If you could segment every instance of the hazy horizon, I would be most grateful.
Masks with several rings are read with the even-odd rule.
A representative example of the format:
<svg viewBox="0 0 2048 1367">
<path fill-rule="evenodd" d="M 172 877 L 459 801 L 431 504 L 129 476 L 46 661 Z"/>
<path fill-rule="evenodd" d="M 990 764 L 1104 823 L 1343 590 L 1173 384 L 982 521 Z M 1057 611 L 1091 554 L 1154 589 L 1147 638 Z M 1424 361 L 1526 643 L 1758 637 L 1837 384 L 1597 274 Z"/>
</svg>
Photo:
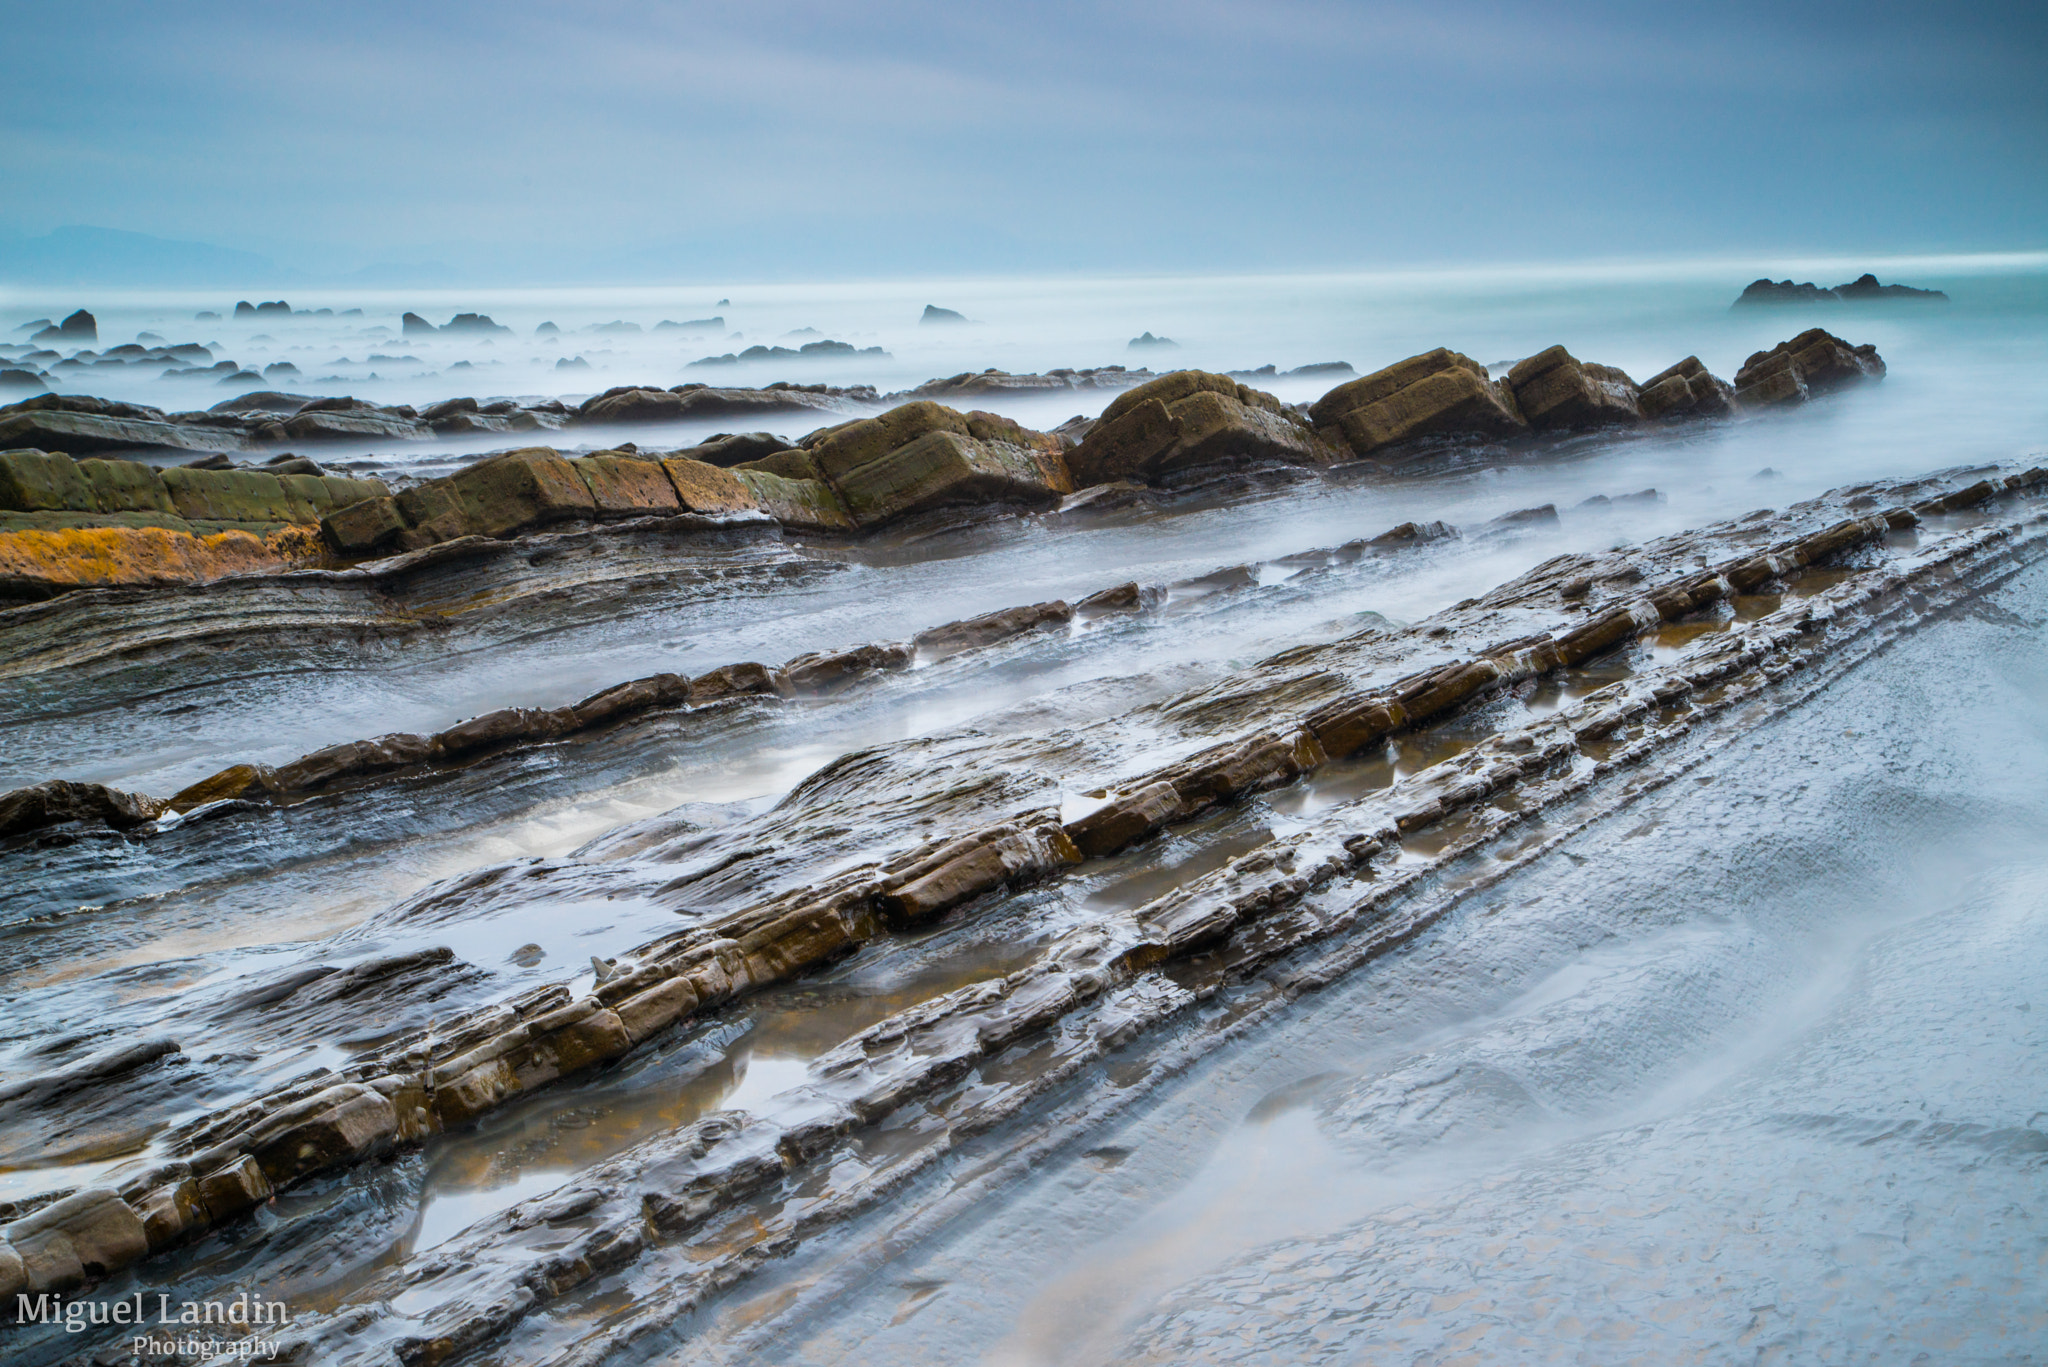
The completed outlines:
<svg viewBox="0 0 2048 1367">
<path fill-rule="evenodd" d="M 2048 17 L 2033 7 L 1977 4 L 1927 17 L 1904 5 L 1744 6 L 1675 26 L 1622 5 L 1584 5 L 1562 15 L 1495 5 L 1045 5 L 993 15 L 914 0 L 852 11 L 794 0 L 735 12 L 700 6 L 366 6 L 345 17 L 222 6 L 37 11 L 18 17 L 7 53 L 0 165 L 14 191 L 0 210 L 0 280 L 9 283 L 495 285 L 1358 271 L 1506 262 L 1941 254 L 2048 246 L 2048 108 L 2037 73 Z"/>
</svg>

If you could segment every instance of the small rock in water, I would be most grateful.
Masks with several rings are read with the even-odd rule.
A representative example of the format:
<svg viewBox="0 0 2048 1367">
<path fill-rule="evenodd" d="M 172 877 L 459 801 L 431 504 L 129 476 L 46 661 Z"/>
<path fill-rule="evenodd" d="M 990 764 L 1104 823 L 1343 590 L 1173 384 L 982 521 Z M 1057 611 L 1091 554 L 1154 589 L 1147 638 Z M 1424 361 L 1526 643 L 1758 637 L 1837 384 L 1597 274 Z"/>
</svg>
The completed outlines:
<svg viewBox="0 0 2048 1367">
<path fill-rule="evenodd" d="M 1772 467 L 1764 467 L 1751 476 L 1751 480 L 1769 480 L 1779 478 L 1781 474 Z"/>
<path fill-rule="evenodd" d="M 528 943 L 514 950 L 507 961 L 522 968 L 530 968 L 538 965 L 545 957 L 545 952 L 539 944 Z"/>
<path fill-rule="evenodd" d="M 1128 345 L 1129 349 L 1137 350 L 1151 348 L 1177 348 L 1179 344 L 1169 338 L 1155 335 L 1146 330 L 1141 336 L 1131 339 Z"/>
<path fill-rule="evenodd" d="M 920 320 L 920 324 L 947 324 L 964 323 L 968 321 L 964 315 L 957 311 L 928 304 L 925 308 Z"/>
</svg>

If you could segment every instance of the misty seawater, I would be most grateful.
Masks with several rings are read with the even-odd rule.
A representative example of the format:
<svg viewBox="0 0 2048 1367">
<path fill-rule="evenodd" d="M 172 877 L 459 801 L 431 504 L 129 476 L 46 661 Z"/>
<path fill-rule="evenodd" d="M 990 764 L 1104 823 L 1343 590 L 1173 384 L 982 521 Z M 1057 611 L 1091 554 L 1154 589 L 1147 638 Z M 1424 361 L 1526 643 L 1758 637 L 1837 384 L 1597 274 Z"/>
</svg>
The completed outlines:
<svg viewBox="0 0 2048 1367">
<path fill-rule="evenodd" d="M 1022 582 L 1038 597 L 1081 597 L 1121 578 L 1172 579 L 1334 544 L 1414 519 L 1470 525 L 1546 503 L 1566 512 L 1561 524 L 1462 557 L 1458 566 L 1376 587 L 1365 608 L 1410 621 L 1565 550 L 1593 548 L 1789 503 L 1860 480 L 2030 457 L 2048 437 L 2048 258 L 2028 256 L 1489 269 L 1346 276 L 978 282 L 432 293 L 322 293 L 288 301 L 298 308 L 364 309 L 361 319 L 290 316 L 191 324 L 192 310 L 230 313 L 234 301 L 208 294 L 94 296 L 104 342 L 141 329 L 216 342 L 247 364 L 295 356 L 307 381 L 268 381 L 285 390 L 421 404 L 457 395 L 588 395 L 617 383 L 865 383 L 884 393 L 963 371 L 1101 366 L 1238 369 L 1345 361 L 1361 374 L 1438 345 L 1499 367 L 1556 342 L 1643 379 L 1692 353 L 1727 377 L 1750 355 L 1813 325 L 1876 344 L 1891 373 L 1852 397 L 1744 421 L 1569 443 L 1477 462 L 1423 461 L 1408 478 L 1302 486 L 1275 498 L 1041 536 L 1023 534 L 929 544 L 885 569 L 894 591 L 874 592 L 882 567 L 858 550 L 764 602 L 711 595 L 692 601 L 687 629 L 650 631 L 567 620 L 491 649 L 410 652 L 361 677 L 359 659 L 323 668 L 287 657 L 250 676 L 183 685 L 160 703 L 132 709 L 123 696 L 23 694 L 0 718 L 0 778 L 31 783 L 61 762 L 74 777 L 169 790 L 203 775 L 222 752 L 270 764 L 381 728 L 429 731 L 503 702 L 503 679 L 517 677 L 531 705 L 561 705 L 618 679 L 909 635 L 936 622 L 1011 605 Z M 624 429 L 319 448 L 322 461 L 367 473 L 431 476 L 488 451 L 538 440 L 588 450 L 629 438 L 653 450 L 703 439 L 714 423 Z M 890 358 L 694 369 L 685 363 L 714 347 L 653 328 L 717 313 L 746 338 L 797 346 L 796 328 L 890 352 Z M 1865 269 L 1951 294 L 1952 303 L 1730 309 L 1743 284 L 1762 272 L 1837 283 Z M 88 370 L 68 387 L 171 409 L 220 401 L 211 388 Z M 362 339 L 409 308 L 438 320 L 477 310 L 514 329 L 513 338 Z M 1038 428 L 1101 410 L 1116 389 L 978 402 Z M 334 356 L 367 357 L 372 345 L 419 357 L 415 367 L 374 366 L 380 378 L 318 380 Z M 1291 403 L 1315 399 L 1341 378 L 1253 380 Z M 1649 489 L 1660 498 L 1573 517 L 1576 504 Z M 1125 341 L 1145 330 L 1177 340 L 1175 350 L 1127 352 Z M 919 325 L 925 303 L 958 309 L 969 324 Z M 78 300 L 15 299 L 15 312 L 56 314 Z M 587 356 L 594 368 L 569 378 L 551 367 L 560 352 Z M 550 320 L 566 331 L 557 346 L 535 347 L 532 330 Z M 613 322 L 632 322 L 640 333 L 578 333 Z"/>
<path fill-rule="evenodd" d="M 442 921 L 429 894 L 479 871 L 629 864 L 660 831 L 686 869 L 692 840 L 760 820 L 842 755 L 1051 735 L 1133 715 L 1131 761 L 1147 756 L 1146 709 L 1303 643 L 1419 621 L 1565 553 L 1608 550 L 1880 478 L 2048 458 L 2048 256 L 1446 270 L 1377 275 L 289 294 L 294 307 L 364 314 L 191 321 L 236 302 L 214 294 L 7 297 L 20 318 L 93 308 L 105 347 L 145 331 L 300 373 L 269 388 L 420 404 L 459 395 L 580 397 L 624 382 L 871 385 L 882 395 L 963 371 L 1115 365 L 1239 370 L 1344 361 L 1360 374 L 1439 345 L 1499 368 L 1555 342 L 1642 379 L 1694 353 L 1717 375 L 1812 325 L 1879 348 L 1887 379 L 1786 413 L 1427 458 L 1389 473 L 1308 479 L 1093 518 L 1035 514 L 900 540 L 817 546 L 769 535 L 704 541 L 670 581 L 585 605 L 573 594 L 400 642 L 267 635 L 150 660 L 46 668 L 0 696 L 0 789 L 60 776 L 165 794 L 232 763 L 273 763 L 383 731 L 431 732 L 495 707 L 560 707 L 624 679 L 896 639 L 972 614 L 1139 581 L 1167 591 L 1144 619 L 1030 636 L 984 659 L 925 661 L 837 700 L 695 729 L 650 727 L 573 754 L 540 750 L 440 787 L 366 789 L 129 841 L 54 846 L 0 896 L 0 1049 L 11 1072 L 105 1034 L 178 1037 L 220 1071 L 149 1124 L 171 1123 L 340 1062 L 364 1041 L 252 1033 L 233 1009 L 244 989 L 300 970 L 450 949 L 467 968 L 440 1011 L 595 978 L 587 961 L 672 929 L 679 908 L 658 897 L 495 894 Z M 1639 806 L 1596 825 L 1373 970 L 1313 995 L 1011 1187 L 958 1199 L 943 1220 L 902 1230 L 884 1202 L 691 1319 L 682 1346 L 651 1340 L 616 1361 L 819 1363 L 1666 1361 L 2023 1361 L 2043 1351 L 2042 1061 L 2048 573 L 2036 568 L 1874 661 Z M 561 1089 L 452 1142 L 279 1203 L 280 1238 L 241 1232 L 174 1265 L 194 1285 L 233 1274 L 320 1306 L 654 1136 L 726 1106 L 771 1109 L 821 1052 L 890 1011 L 1011 970 L 1063 912 L 1023 896 L 964 950 L 937 933 L 863 979 L 863 962 L 590 1087 Z M 712 427 L 322 446 L 323 463 L 410 479 L 516 444 L 683 446 Z M 1730 309 L 1758 274 L 1837 284 L 1865 271 L 1950 293 L 1950 304 Z M 142 1124 L 95 1143 L 7 1154 L 0 1199 L 96 1181 L 150 1137 Z M 1295 816 L 1277 799 L 1174 865 L 1097 889 L 1108 906 L 1254 847 Z M 225 397 L 202 384 L 90 369 L 63 387 L 178 410 Z M 1460 536 L 1312 574 L 1288 557 L 1432 520 Z M 692 368 L 697 357 L 821 337 L 885 350 L 881 357 Z M 1101 410 L 1113 388 L 987 404 L 1039 429 Z M 402 311 L 487 313 L 512 335 L 402 337 Z M 573 1301 L 533 1333 L 566 1335 L 618 1307 Z M 1315 399 L 1337 378 L 1250 377 L 1291 403 Z M 724 330 L 686 336 L 657 324 L 718 315 Z M 965 324 L 920 325 L 927 303 L 963 312 Z M 1500 515 L 1548 505 L 1556 517 L 1493 526 Z M 1145 330 L 1178 345 L 1130 351 Z"/>
</svg>

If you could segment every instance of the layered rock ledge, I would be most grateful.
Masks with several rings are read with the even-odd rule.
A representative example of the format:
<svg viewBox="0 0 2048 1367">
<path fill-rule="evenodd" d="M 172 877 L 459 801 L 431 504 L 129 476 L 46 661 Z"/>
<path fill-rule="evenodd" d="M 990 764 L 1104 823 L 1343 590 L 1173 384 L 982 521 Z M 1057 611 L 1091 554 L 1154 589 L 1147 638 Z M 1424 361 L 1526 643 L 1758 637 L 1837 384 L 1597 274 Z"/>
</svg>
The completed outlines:
<svg viewBox="0 0 2048 1367">
<path fill-rule="evenodd" d="M 1747 360 L 1731 386 L 1690 356 L 1640 385 L 1622 371 L 1550 346 L 1496 376 L 1470 357 L 1441 347 L 1340 385 L 1300 408 L 1232 377 L 1191 370 L 1162 375 L 1120 370 L 955 376 L 914 390 L 950 397 L 1082 388 L 1123 389 L 1097 417 L 1039 433 L 993 413 L 958 410 L 920 396 L 868 417 L 875 392 L 782 384 L 758 390 L 619 387 L 577 406 L 450 400 L 423 410 L 382 409 L 353 400 L 252 394 L 268 407 L 179 416 L 96 400 L 46 396 L 0 411 L 0 438 L 44 443 L 0 458 L 0 561 L 17 598 L 94 585 L 177 583 L 306 563 L 305 554 L 189 542 L 230 532 L 271 539 L 290 528 L 318 528 L 329 562 L 361 560 L 476 538 L 511 538 L 555 525 L 685 517 L 764 517 L 801 536 L 857 536 L 923 520 L 1054 509 L 1075 492 L 1128 484 L 1174 488 L 1255 467 L 1316 471 L 1364 461 L 1384 465 L 1452 447 L 1482 451 L 1503 443 L 1717 417 L 1805 401 L 1885 374 L 1878 354 L 1815 328 Z M 374 481 L 340 480 L 301 460 L 270 469 L 159 470 L 131 461 L 71 458 L 70 451 L 148 444 L 221 453 L 276 441 L 410 439 L 439 432 L 498 432 L 795 415 L 837 419 L 792 442 L 761 431 L 722 436 L 672 453 L 643 452 L 630 444 L 580 457 L 539 445 L 486 457 L 450 475 L 394 491 Z M 7 538 L 90 530 L 100 535 L 53 544 Z"/>
</svg>

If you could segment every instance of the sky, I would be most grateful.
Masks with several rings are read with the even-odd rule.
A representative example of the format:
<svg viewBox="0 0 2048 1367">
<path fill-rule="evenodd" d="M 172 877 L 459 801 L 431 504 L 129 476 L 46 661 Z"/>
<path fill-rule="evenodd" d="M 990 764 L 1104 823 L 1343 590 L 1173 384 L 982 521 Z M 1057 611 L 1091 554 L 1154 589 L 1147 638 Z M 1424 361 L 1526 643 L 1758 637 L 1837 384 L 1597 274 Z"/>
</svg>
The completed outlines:
<svg viewBox="0 0 2048 1367">
<path fill-rule="evenodd" d="M 527 283 L 894 278 L 1049 273 L 1326 270 L 1465 263 L 1660 258 L 1772 251 L 1813 254 L 2028 250 L 2048 241 L 2048 5 L 1781 2 L 1768 5 L 1326 3 L 1322 0 L 1103 0 L 1069 3 L 586 0 L 235 5 L 195 0 L 50 5 L 7 0 L 0 51 L 0 278 L 111 250 L 107 235 L 42 236 L 81 224 L 267 257 L 281 278 Z"/>
</svg>

